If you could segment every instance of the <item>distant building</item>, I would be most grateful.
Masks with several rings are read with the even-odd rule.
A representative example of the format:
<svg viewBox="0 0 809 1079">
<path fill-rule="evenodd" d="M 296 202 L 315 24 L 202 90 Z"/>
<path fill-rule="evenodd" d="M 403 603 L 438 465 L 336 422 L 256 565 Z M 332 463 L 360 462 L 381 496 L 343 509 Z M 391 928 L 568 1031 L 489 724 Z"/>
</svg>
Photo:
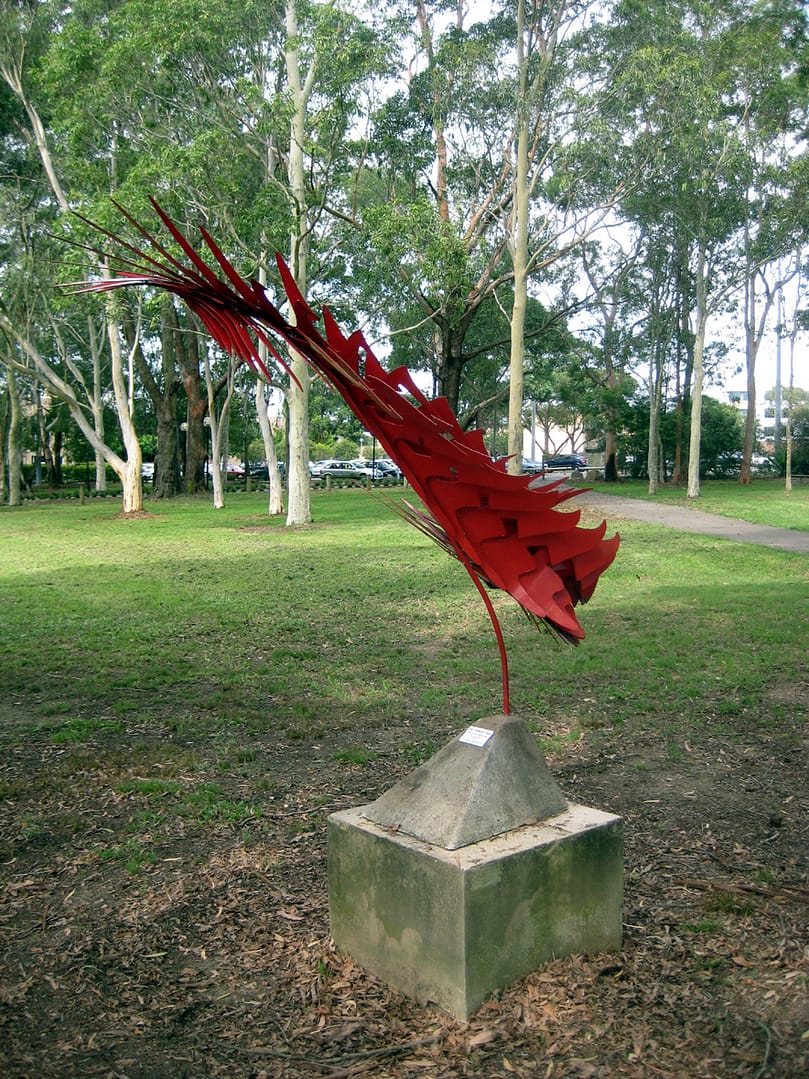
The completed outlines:
<svg viewBox="0 0 809 1079">
<path fill-rule="evenodd" d="M 776 410 L 775 401 L 767 398 L 765 392 L 756 392 L 756 418 L 758 438 L 763 448 L 771 453 L 774 447 L 776 430 Z M 726 400 L 746 416 L 748 405 L 748 393 L 746 389 L 729 389 L 726 394 Z M 788 410 L 786 402 L 782 400 L 780 411 L 780 420 L 782 432 Z M 774 390 L 768 392 L 774 397 Z"/>
</svg>

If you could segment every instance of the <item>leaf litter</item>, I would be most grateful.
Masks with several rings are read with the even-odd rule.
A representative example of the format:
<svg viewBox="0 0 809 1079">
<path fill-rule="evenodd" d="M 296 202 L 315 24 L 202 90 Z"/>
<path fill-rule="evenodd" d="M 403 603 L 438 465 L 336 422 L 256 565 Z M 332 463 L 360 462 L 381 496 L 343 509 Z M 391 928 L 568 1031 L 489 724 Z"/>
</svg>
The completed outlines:
<svg viewBox="0 0 809 1079">
<path fill-rule="evenodd" d="M 250 731 L 248 764 L 228 772 L 200 739 L 192 768 L 177 769 L 172 786 L 157 783 L 139 754 L 152 739 L 155 776 L 179 750 L 161 729 L 137 731 L 137 746 L 115 730 L 74 750 L 55 749 L 42 733 L 7 733 L 0 768 L 0 1072 L 8 1079 L 69 1077 L 283 1079 L 498 1077 L 608 1079 L 797 1079 L 809 1072 L 809 805 L 805 722 L 799 715 L 790 726 L 727 738 L 690 731 L 685 754 L 671 761 L 659 736 L 602 731 L 567 745 L 549 761 L 567 797 L 623 815 L 626 835 L 625 937 L 621 953 L 556 959 L 487 1000 L 467 1025 L 401 996 L 336 951 L 328 935 L 325 819 L 333 810 L 369 801 L 409 767 L 384 730 L 365 731 L 366 761 L 338 760 L 327 736 L 310 745 Z M 218 815 L 191 812 L 202 801 L 183 798 L 185 789 L 212 790 L 217 783 Z M 251 815 L 227 817 L 228 804 L 253 806 Z M 424 734 L 441 743 L 440 724 L 424 720 Z"/>
</svg>

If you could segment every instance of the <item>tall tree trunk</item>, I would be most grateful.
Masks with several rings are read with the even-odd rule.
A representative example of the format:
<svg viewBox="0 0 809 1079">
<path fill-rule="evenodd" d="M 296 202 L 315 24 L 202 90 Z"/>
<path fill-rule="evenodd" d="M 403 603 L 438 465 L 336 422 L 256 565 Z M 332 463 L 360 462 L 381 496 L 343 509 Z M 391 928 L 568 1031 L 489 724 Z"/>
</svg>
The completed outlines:
<svg viewBox="0 0 809 1079">
<path fill-rule="evenodd" d="M 285 59 L 288 86 L 293 110 L 291 121 L 288 177 L 294 220 L 294 229 L 290 242 L 290 267 L 298 287 L 304 297 L 308 288 L 307 271 L 309 240 L 303 148 L 305 143 L 307 103 L 311 94 L 317 58 L 312 59 L 305 84 L 302 80 L 297 43 L 298 29 L 295 0 L 286 0 L 285 27 L 286 34 Z M 309 370 L 305 360 L 293 350 L 290 354 L 290 366 L 294 376 L 288 388 L 288 437 L 289 453 L 287 526 L 309 523 L 311 519 L 311 507 L 308 465 L 309 449 Z"/>
<path fill-rule="evenodd" d="M 42 404 L 41 395 L 37 392 L 36 415 L 38 445 L 39 449 L 37 467 L 40 468 L 40 461 L 44 463 L 47 476 L 47 484 L 52 490 L 57 486 L 56 469 L 50 441 L 50 432 L 46 423 L 45 413 Z M 41 481 L 41 474 L 37 474 L 36 479 L 38 485 Z"/>
<path fill-rule="evenodd" d="M 183 486 L 188 494 L 195 494 L 204 483 L 204 465 L 207 453 L 207 437 L 203 424 L 207 409 L 207 399 L 202 390 L 199 352 L 201 337 L 184 331 L 176 320 L 174 339 L 176 356 L 186 396 L 186 410 Z"/>
<path fill-rule="evenodd" d="M 508 472 L 516 476 L 522 473 L 523 441 L 522 411 L 524 387 L 525 322 L 527 305 L 528 228 L 528 208 L 529 204 L 527 95 L 528 89 L 527 60 L 525 52 L 525 0 L 517 0 L 517 37 L 516 41 L 519 82 L 517 110 L 517 137 L 512 238 L 512 260 L 514 275 L 514 294 L 510 326 L 509 401 L 507 432 Z"/>
<path fill-rule="evenodd" d="M 213 505 L 214 509 L 224 508 L 225 503 L 223 478 L 219 455 L 219 428 L 212 420 L 212 450 L 208 465 L 211 478 Z"/>
<path fill-rule="evenodd" d="M 7 463 L 8 435 L 10 404 L 8 386 L 4 392 L 0 393 L 0 504 L 6 499 L 8 487 Z"/>
<path fill-rule="evenodd" d="M 264 458 L 267 462 L 269 495 L 268 500 L 268 515 L 272 517 L 284 514 L 283 492 L 278 467 L 277 455 L 268 410 L 268 403 L 265 395 L 266 383 L 258 377 L 255 384 L 255 399 L 257 416 L 264 449 Z M 260 359 L 267 369 L 269 363 L 269 350 L 264 342 L 260 341 L 258 346 Z M 266 273 L 265 262 L 263 254 L 259 270 L 259 283 L 266 288 Z M 307 477 L 308 475 L 308 459 L 307 461 Z"/>
<path fill-rule="evenodd" d="M 288 526 L 302 524 L 311 521 L 309 472 L 308 459 L 308 415 L 309 371 L 305 360 L 293 352 L 291 367 L 293 373 L 299 381 L 301 387 L 291 386 L 288 398 L 288 436 L 289 454 L 288 477 L 288 505 L 286 522 Z"/>
<path fill-rule="evenodd" d="M 283 495 L 278 466 L 276 450 L 270 422 L 265 394 L 266 383 L 256 378 L 255 391 L 256 410 L 264 449 L 264 455 L 268 468 L 268 483 L 269 487 L 268 510 L 268 516 L 279 516 L 284 513 Z M 266 352 L 266 346 L 261 346 Z"/>
<path fill-rule="evenodd" d="M 656 343 L 649 381 L 649 433 L 647 453 L 648 493 L 653 495 L 657 492 L 660 482 L 660 422 L 663 374 L 663 361 L 660 354 L 661 350 Z"/>
<path fill-rule="evenodd" d="M 162 372 L 161 385 L 157 382 L 134 335 L 134 325 L 129 319 L 125 323 L 125 332 L 133 354 L 141 381 L 153 405 L 157 424 L 157 448 L 152 493 L 153 498 L 173 497 L 180 489 L 177 417 L 177 401 L 178 379 L 175 357 L 175 337 L 179 330 L 173 305 L 169 296 L 163 296 L 161 308 L 161 364 Z"/>
<path fill-rule="evenodd" d="M 55 488 L 61 487 L 63 482 L 62 467 L 62 457 L 64 436 L 64 432 L 59 428 L 54 431 L 53 438 L 53 447 L 51 453 L 51 464 L 50 485 Z"/>
<path fill-rule="evenodd" d="M 701 419 L 704 373 L 704 352 L 708 317 L 707 302 L 706 257 L 704 243 L 700 241 L 696 279 L 696 322 L 694 342 L 694 377 L 691 408 L 687 494 L 689 498 L 698 498 L 700 493 Z"/>
<path fill-rule="evenodd" d="M 93 366 L 93 384 L 91 404 L 93 427 L 99 443 L 104 443 L 104 433 L 103 394 L 102 371 L 102 358 L 103 352 L 91 314 L 88 318 L 88 336 Z M 106 470 L 106 463 L 103 455 L 97 447 L 94 451 L 95 469 L 95 491 L 102 494 L 107 491 Z"/>
<path fill-rule="evenodd" d="M 617 484 L 618 480 L 617 454 L 618 445 L 616 410 L 612 402 L 606 413 L 604 472 L 604 481 Z M 615 391 L 618 384 L 618 377 L 613 360 L 613 355 L 611 347 L 606 349 L 607 373 L 607 384 L 610 390 Z M 614 392 L 610 392 L 610 401 L 614 401 Z"/>
<path fill-rule="evenodd" d="M 22 452 L 21 433 L 22 413 L 16 377 L 13 368 L 9 367 L 8 374 L 9 412 L 8 435 L 8 506 L 21 506 L 22 498 Z"/>
<path fill-rule="evenodd" d="M 674 486 L 681 486 L 687 475 L 687 454 L 683 451 L 684 439 L 684 416 L 688 414 L 690 403 L 690 390 L 693 367 L 693 341 L 688 322 L 687 275 L 681 270 L 678 274 L 678 281 L 676 295 L 676 349 L 675 372 L 675 440 L 672 482 Z"/>
<path fill-rule="evenodd" d="M 115 298 L 113 293 L 107 293 L 107 326 L 112 362 L 111 366 L 113 389 L 126 458 L 116 470 L 122 485 L 122 510 L 124 514 L 139 512 L 143 510 L 142 483 L 142 454 L 128 402 L 128 389 L 125 377 L 121 341 L 116 314 Z"/>
<path fill-rule="evenodd" d="M 205 380 L 208 403 L 207 423 L 210 430 L 211 440 L 211 452 L 209 465 L 213 488 L 213 504 L 215 509 L 225 508 L 224 490 L 227 469 L 228 449 L 229 416 L 235 382 L 235 361 L 232 357 L 229 362 L 224 401 L 218 415 L 216 410 L 215 393 L 211 374 L 209 357 L 206 349 L 204 362 Z"/>
<path fill-rule="evenodd" d="M 463 351 L 463 335 L 465 331 L 464 325 L 453 327 L 443 318 L 438 324 L 436 335 L 439 363 L 437 372 L 438 380 L 438 392 L 446 398 L 451 409 L 457 416 L 459 405 L 461 380 L 464 362 Z"/>
</svg>

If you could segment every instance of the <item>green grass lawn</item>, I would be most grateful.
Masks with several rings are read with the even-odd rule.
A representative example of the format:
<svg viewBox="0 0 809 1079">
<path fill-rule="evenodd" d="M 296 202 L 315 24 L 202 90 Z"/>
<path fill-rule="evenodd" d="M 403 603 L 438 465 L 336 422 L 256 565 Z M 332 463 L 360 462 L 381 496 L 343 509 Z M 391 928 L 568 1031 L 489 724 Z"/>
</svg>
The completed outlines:
<svg viewBox="0 0 809 1079">
<path fill-rule="evenodd" d="M 588 484 L 592 489 L 622 496 L 672 504 L 766 525 L 809 531 L 809 483 L 794 484 L 791 494 L 785 494 L 783 479 L 757 479 L 748 486 L 742 486 L 735 480 L 714 480 L 702 483 L 698 499 L 689 499 L 683 487 L 662 486 L 654 496 L 649 496 L 647 480 L 626 480 L 616 484 L 596 483 Z"/>
<path fill-rule="evenodd" d="M 292 530 L 266 516 L 264 494 L 232 495 L 221 512 L 199 499 L 152 504 L 150 515 L 122 520 L 109 503 L 40 504 L 0 514 L 0 678 L 8 700 L 20 702 L 61 738 L 81 730 L 81 723 L 158 724 L 173 730 L 271 729 L 288 739 L 311 738 L 326 729 L 350 730 L 408 722 L 419 716 L 442 716 L 448 728 L 500 710 L 499 668 L 494 640 L 482 605 L 461 566 L 392 515 L 366 491 L 313 492 L 314 525 Z M 805 665 L 807 634 L 807 558 L 624 521 L 619 556 L 580 615 L 587 637 L 577 649 L 536 633 L 507 596 L 496 596 L 510 653 L 513 709 L 538 724 L 571 729 L 631 724 L 729 723 L 743 714 L 762 724 L 777 721 L 779 707 L 770 698 L 771 685 Z"/>
</svg>

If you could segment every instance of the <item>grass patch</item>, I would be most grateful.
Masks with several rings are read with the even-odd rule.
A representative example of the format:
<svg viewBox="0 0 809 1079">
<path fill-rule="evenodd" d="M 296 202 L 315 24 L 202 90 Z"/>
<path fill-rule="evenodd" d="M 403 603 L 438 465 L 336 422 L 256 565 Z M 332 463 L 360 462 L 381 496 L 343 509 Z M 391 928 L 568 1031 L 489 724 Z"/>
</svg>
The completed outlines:
<svg viewBox="0 0 809 1079">
<path fill-rule="evenodd" d="M 694 923 L 685 923 L 682 928 L 687 932 L 697 934 L 711 934 L 717 932 L 720 928 L 720 923 L 714 919 L 707 919 Z"/>
<path fill-rule="evenodd" d="M 177 811 L 180 816 L 190 816 L 202 822 L 218 821 L 239 824 L 261 816 L 261 811 L 256 805 L 228 797 L 222 787 L 216 783 L 204 783 L 184 794 L 182 802 Z"/>
<path fill-rule="evenodd" d="M 118 788 L 123 793 L 133 793 L 151 796 L 163 797 L 169 795 L 179 795 L 183 788 L 178 782 L 154 778 L 149 779 L 137 779 L 121 783 Z"/>
<path fill-rule="evenodd" d="M 729 915 L 747 916 L 753 912 L 754 906 L 748 899 L 731 893 L 718 892 L 706 896 L 702 903 L 703 909 L 708 913 L 715 913 Z"/>
<path fill-rule="evenodd" d="M 154 515 L 125 521 L 108 504 L 40 504 L 0 515 L 4 557 L 0 573 L 0 678 L 6 690 L 6 731 L 13 740 L 16 715 L 48 715 L 57 720 L 41 728 L 55 744 L 116 736 L 131 748 L 145 730 L 166 763 L 217 750 L 222 775 L 258 768 L 248 734 L 299 743 L 339 732 L 343 752 L 355 753 L 352 731 L 403 726 L 403 754 L 414 764 L 433 752 L 406 731 L 420 717 L 439 717 L 448 731 L 500 709 L 499 665 L 485 612 L 461 567 L 392 515 L 367 491 L 313 492 L 314 526 L 290 530 L 266 515 L 263 494 L 230 495 L 226 509 L 214 513 L 207 501 L 183 499 L 157 506 Z M 580 616 L 588 638 L 574 649 L 537 634 L 507 596 L 495 595 L 510 653 L 513 705 L 559 748 L 582 731 L 653 725 L 667 733 L 672 759 L 691 725 L 732 731 L 736 723 L 767 726 L 806 704 L 789 692 L 805 662 L 807 562 L 803 556 L 623 521 L 621 551 Z"/>
<path fill-rule="evenodd" d="M 373 760 L 377 759 L 378 754 L 369 751 L 361 747 L 342 749 L 334 754 L 334 759 L 343 762 L 362 766 Z"/>
<path fill-rule="evenodd" d="M 122 723 L 115 721 L 102 721 L 90 719 L 81 719 L 77 718 L 63 723 L 51 733 L 51 741 L 55 744 L 59 744 L 71 742 L 81 742 L 89 740 L 99 733 L 120 733 L 123 729 Z"/>
<path fill-rule="evenodd" d="M 102 861 L 111 861 L 120 863 L 130 875 L 137 875 L 142 868 L 153 865 L 156 859 L 153 850 L 146 846 L 137 837 L 133 837 L 120 844 L 103 848 L 98 852 Z"/>
</svg>

